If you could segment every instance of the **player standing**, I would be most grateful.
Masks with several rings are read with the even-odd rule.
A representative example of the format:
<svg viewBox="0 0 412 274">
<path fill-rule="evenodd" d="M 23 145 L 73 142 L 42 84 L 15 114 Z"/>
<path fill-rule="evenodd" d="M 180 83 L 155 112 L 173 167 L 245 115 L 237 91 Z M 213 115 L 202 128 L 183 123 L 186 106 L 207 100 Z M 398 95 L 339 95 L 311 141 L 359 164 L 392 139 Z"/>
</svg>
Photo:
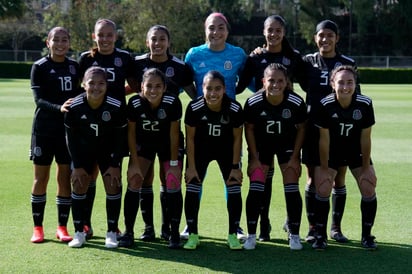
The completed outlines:
<svg viewBox="0 0 412 274">
<path fill-rule="evenodd" d="M 362 234 L 361 245 L 367 249 L 376 249 L 375 237 L 370 234 L 375 219 L 377 208 L 377 202 L 375 189 L 377 180 L 371 159 L 371 131 L 375 122 L 373 106 L 370 98 L 356 92 L 356 84 L 357 74 L 353 66 L 339 66 L 333 70 L 330 77 L 332 87 L 335 92 L 322 99 L 319 108 L 315 111 L 314 121 L 315 125 L 320 128 L 319 150 L 320 160 L 315 169 L 316 199 L 315 214 L 317 238 L 313 244 L 313 248 L 319 250 L 325 249 L 327 245 L 326 229 L 330 205 L 329 200 L 335 178 L 340 167 L 349 167 L 358 185 L 362 197 L 360 205 L 362 218 Z"/>
<path fill-rule="evenodd" d="M 93 40 L 96 44 L 96 47 L 81 54 L 79 62 L 81 75 L 83 76 L 85 71 L 90 67 L 95 66 L 103 67 L 107 73 L 107 94 L 112 97 L 122 102 L 126 106 L 126 92 L 125 85 L 126 79 L 130 86 L 136 89 L 136 82 L 134 75 L 133 57 L 129 52 L 116 48 L 115 43 L 117 39 L 117 33 L 116 24 L 112 21 L 108 19 L 99 19 L 95 24 L 92 36 Z M 93 230 L 91 224 L 91 220 L 92 210 L 96 192 L 96 179 L 98 172 L 97 166 L 94 175 L 91 179 L 87 193 L 85 208 L 86 214 L 84 215 L 85 219 L 85 228 L 87 232 L 87 237 L 91 238 L 93 234 Z M 128 150 L 126 142 L 124 145 L 125 157 Z"/>
<path fill-rule="evenodd" d="M 195 93 L 199 96 L 203 96 L 203 79 L 206 73 L 212 70 L 215 70 L 221 73 L 224 77 L 226 89 L 226 95 L 235 100 L 236 92 L 236 84 L 238 80 L 238 77 L 242 70 L 247 56 L 243 49 L 226 42 L 227 38 L 228 38 L 230 26 L 226 17 L 222 13 L 216 12 L 212 12 L 206 19 L 204 25 L 205 29 L 206 43 L 202 45 L 190 48 L 185 57 L 185 62 L 190 66 L 193 71 L 196 89 L 193 93 Z M 238 233 L 239 238 L 244 238 L 245 236 L 240 226 Z M 184 239 L 188 237 L 187 228 L 181 235 Z"/>
<path fill-rule="evenodd" d="M 244 244 L 244 249 L 255 249 L 256 243 L 256 228 L 259 215 L 262 205 L 265 206 L 264 194 L 267 175 L 276 155 L 283 179 L 285 200 L 288 218 L 287 223 L 289 234 L 289 243 L 291 250 L 299 250 L 303 248 L 300 242 L 299 230 L 301 221 L 302 203 L 298 182 L 301 174 L 300 153 L 304 138 L 305 124 L 307 118 L 306 105 L 301 97 L 292 91 L 285 66 L 274 63 L 268 65 L 264 71 L 263 89 L 247 99 L 244 109 L 245 123 L 245 134 L 248 147 L 248 174 L 250 178 L 250 186 L 246 204 L 246 209 L 248 229 L 248 237 Z"/>
<path fill-rule="evenodd" d="M 31 242 L 40 243 L 44 241 L 43 221 L 46 202 L 47 198 L 46 194 L 50 173 L 51 164 L 54 157 L 57 164 L 57 190 L 56 201 L 58 216 L 58 224 L 56 235 L 59 240 L 66 242 L 73 240 L 67 231 L 67 224 L 70 212 L 71 200 L 70 195 L 71 191 L 70 180 L 70 165 L 71 159 L 65 144 L 64 121 L 64 115 L 73 98 L 79 93 L 79 68 L 77 62 L 65 56 L 70 48 L 70 36 L 68 31 L 61 27 L 54 27 L 48 34 L 46 44 L 49 50 L 49 54 L 34 63 L 31 70 L 31 87 L 36 105 L 33 122 L 30 154 L 30 158 L 33 162 L 34 178 L 31 194 L 31 203 L 34 226 Z"/>
<path fill-rule="evenodd" d="M 104 68 L 93 66 L 84 72 L 83 85 L 86 92 L 76 97 L 65 116 L 64 122 L 66 129 L 67 146 L 72 157 L 73 170 L 71 179 L 73 187 L 72 194 L 72 211 L 75 233 L 73 240 L 69 243 L 69 247 L 80 247 L 85 243 L 86 233 L 84 229 L 84 210 L 90 179 L 94 174 L 95 167 L 98 166 L 102 177 L 106 193 L 107 232 L 105 242 L 106 248 L 114 248 L 118 247 L 117 235 L 118 221 L 121 205 L 121 161 L 123 157 L 127 126 L 125 107 L 121 101 L 107 95 L 107 74 Z"/>
<path fill-rule="evenodd" d="M 355 66 L 354 60 L 340 53 L 337 49 L 337 44 L 339 40 L 338 27 L 333 21 L 325 20 L 317 24 L 314 39 L 319 51 L 302 57 L 305 63 L 305 73 L 306 77 L 300 82 L 302 88 L 306 93 L 306 103 L 308 107 L 309 119 L 302 154 L 302 158 L 307 168 L 307 183 L 305 191 L 306 211 L 309 224 L 309 231 L 305 241 L 313 243 L 315 230 L 314 209 L 315 198 L 314 169 L 319 157 L 318 143 L 319 137 L 319 131 L 313 124 L 312 114 L 317 108 L 321 99 L 332 92 L 329 79 L 331 70 L 341 65 L 348 65 Z M 346 200 L 346 188 L 345 183 L 346 167 L 339 167 L 335 180 L 332 195 L 333 204 L 332 209 L 332 223 L 330 237 L 339 242 L 346 242 L 349 240 L 342 234 L 341 225 L 341 221 L 343 216 Z"/>
<path fill-rule="evenodd" d="M 185 212 L 189 233 L 188 240 L 184 246 L 185 249 L 195 249 L 200 244 L 198 230 L 198 217 L 200 202 L 200 193 L 209 163 L 216 159 L 227 189 L 227 208 L 229 216 L 229 233 L 227 242 L 230 249 L 243 249 L 236 235 L 239 225 L 242 208 L 241 188 L 242 178 L 242 172 L 240 162 L 242 141 L 243 119 L 242 106 L 225 94 L 225 80 L 222 74 L 216 71 L 210 71 L 204 76 L 203 87 L 203 96 L 191 101 L 186 110 L 185 117 L 186 131 L 187 165 L 185 177 L 186 183 Z"/>
<path fill-rule="evenodd" d="M 135 57 L 135 61 L 137 73 L 137 77 L 139 92 L 141 91 L 140 86 L 143 74 L 150 68 L 156 68 L 163 72 L 166 77 L 167 92 L 171 93 L 178 96 L 184 89 L 192 99 L 197 96 L 193 85 L 193 80 L 192 71 L 188 65 L 178 58 L 170 53 L 170 33 L 166 26 L 160 25 L 154 25 L 147 31 L 146 44 L 151 52 Z M 153 202 L 154 197 L 153 193 L 154 161 L 150 169 L 146 174 L 141 191 L 140 200 L 140 205 L 143 219 L 145 223 L 145 231 L 139 238 L 146 241 L 150 241 L 155 238 L 155 234 L 153 222 Z M 159 175 L 161 183 L 160 192 L 160 198 L 162 214 L 162 224 L 160 236 L 169 242 L 170 234 L 170 219 L 167 213 L 166 186 L 165 176 L 162 162 L 159 162 L 160 166 Z M 179 160 L 183 162 L 184 148 L 184 140 L 183 133 L 180 131 L 180 137 Z"/>
<path fill-rule="evenodd" d="M 288 81 L 299 80 L 302 78 L 303 64 L 302 58 L 299 52 L 291 46 L 286 37 L 286 22 L 280 15 L 271 15 L 265 19 L 264 23 L 263 32 L 266 42 L 264 48 L 258 48 L 253 53 L 248 56 L 243 70 L 239 78 L 238 84 L 236 88 L 236 94 L 243 92 L 248 86 L 255 92 L 260 90 L 263 86 L 262 80 L 264 76 L 264 71 L 269 64 L 273 63 L 277 63 L 281 64 L 287 68 Z M 271 226 L 269 218 L 269 212 L 272 193 L 272 181 L 274 173 L 274 167 L 272 162 L 267 173 L 266 177 L 262 208 L 260 214 L 260 228 L 259 241 L 266 241 L 270 240 L 270 236 Z M 284 227 L 287 232 L 287 223 Z M 250 83 L 254 84 L 250 87 Z"/>
</svg>

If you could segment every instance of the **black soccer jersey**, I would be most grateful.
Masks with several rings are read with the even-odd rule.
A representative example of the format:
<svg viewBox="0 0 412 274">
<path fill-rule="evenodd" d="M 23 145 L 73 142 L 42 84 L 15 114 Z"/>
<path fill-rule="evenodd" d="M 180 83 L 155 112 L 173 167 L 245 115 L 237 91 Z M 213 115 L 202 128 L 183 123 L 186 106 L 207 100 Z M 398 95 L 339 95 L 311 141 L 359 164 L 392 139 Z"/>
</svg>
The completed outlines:
<svg viewBox="0 0 412 274">
<path fill-rule="evenodd" d="M 287 68 L 288 76 L 291 81 L 296 80 L 300 81 L 301 75 L 303 72 L 303 63 L 302 58 L 299 52 L 295 50 L 291 56 L 287 56 L 284 52 L 275 53 L 269 52 L 264 48 L 262 54 L 252 54 L 246 59 L 246 63 L 240 76 L 238 84 L 236 90 L 237 93 L 241 93 L 244 89 L 248 87 L 252 80 L 254 79 L 254 92 L 259 91 L 263 86 L 262 80 L 264 75 L 264 71 L 267 66 L 272 63 L 279 63 L 283 65 Z"/>
<path fill-rule="evenodd" d="M 147 53 L 142 55 L 135 57 L 135 62 L 137 74 L 137 78 L 139 85 L 142 81 L 142 77 L 145 71 L 150 68 L 156 68 L 160 70 L 164 73 L 167 78 L 167 91 L 177 95 L 181 92 L 183 88 L 193 83 L 193 73 L 190 67 L 177 57 L 170 55 L 168 56 L 168 60 L 160 63 L 152 61 L 150 58 L 150 54 Z"/>
<path fill-rule="evenodd" d="M 317 107 L 318 104 L 321 99 L 331 93 L 332 93 L 332 89 L 330 85 L 330 74 L 333 69 L 339 66 L 343 65 L 347 65 L 356 66 L 354 60 L 344 55 L 337 53 L 335 57 L 331 58 L 325 58 L 320 55 L 318 51 L 317 53 L 309 54 L 303 57 L 303 60 L 305 64 L 305 76 L 304 80 L 300 82 L 302 88 L 306 93 L 306 103 L 309 108 Z"/>
<path fill-rule="evenodd" d="M 64 62 L 55 62 L 48 56 L 40 59 L 32 65 L 31 74 L 31 86 L 36 104 L 36 108 L 33 122 L 32 133 L 36 135 L 51 136 L 64 136 L 63 113 L 59 110 L 65 101 L 78 95 L 80 91 L 79 86 L 79 66 L 77 62 L 67 57 Z"/>
<path fill-rule="evenodd" d="M 126 140 L 127 121 L 124 107 L 120 101 L 111 97 L 106 96 L 102 105 L 97 109 L 92 109 L 88 104 L 85 93 L 76 97 L 69 110 L 65 115 L 64 126 L 65 124 L 69 151 L 72 157 L 74 168 L 84 167 L 83 165 L 91 164 L 87 161 L 96 161 L 98 156 L 104 154 L 104 158 L 110 155 L 111 161 L 110 166 L 118 167 L 122 158 Z"/>
<path fill-rule="evenodd" d="M 185 118 L 185 124 L 192 127 L 196 127 L 194 142 L 195 142 L 196 149 L 202 149 L 212 153 L 222 154 L 233 148 L 233 129 L 242 127 L 244 120 L 242 107 L 238 102 L 230 98 L 225 93 L 222 103 L 222 111 L 218 112 L 211 111 L 208 107 L 203 97 L 200 97 L 190 102 L 186 109 Z"/>
<path fill-rule="evenodd" d="M 351 105 L 347 108 L 342 108 L 338 102 L 335 94 L 331 94 L 321 100 L 319 109 L 315 114 L 315 125 L 321 128 L 325 128 L 329 129 L 330 141 L 330 155 L 340 158 L 345 159 L 351 155 L 359 155 L 361 151 L 361 147 L 360 143 L 361 137 L 361 131 L 366 128 L 371 127 L 375 122 L 373 106 L 370 98 L 364 95 L 355 93 L 353 96 Z"/>
<path fill-rule="evenodd" d="M 121 101 L 126 106 L 125 91 L 125 82 L 127 78 L 131 77 L 135 77 L 135 73 L 134 69 L 133 58 L 131 54 L 127 51 L 115 48 L 114 52 L 109 55 L 103 55 L 96 51 L 92 57 L 91 51 L 89 51 L 82 53 L 79 61 L 81 76 L 83 77 L 85 72 L 89 67 L 94 66 L 99 66 L 105 69 L 107 74 L 107 95 L 117 99 Z"/>
<path fill-rule="evenodd" d="M 140 146 L 144 146 L 154 151 L 158 151 L 162 149 L 170 149 L 170 126 L 171 122 L 180 120 L 182 115 L 182 103 L 176 95 L 169 93 L 165 93 L 159 106 L 155 109 L 151 109 L 149 102 L 140 95 L 136 95 L 130 98 L 127 109 L 128 117 L 129 121 L 136 122 L 136 143 Z"/>
<path fill-rule="evenodd" d="M 289 147 L 293 147 L 295 142 L 297 131 L 296 125 L 305 122 L 307 117 L 306 105 L 301 97 L 294 92 L 285 90 L 285 94 L 283 102 L 276 106 L 270 104 L 267 100 L 265 92 L 261 91 L 248 98 L 245 104 L 244 110 L 245 122 L 249 123 L 254 125 L 254 133 L 258 152 L 266 149 L 275 150 L 278 148 Z"/>
</svg>

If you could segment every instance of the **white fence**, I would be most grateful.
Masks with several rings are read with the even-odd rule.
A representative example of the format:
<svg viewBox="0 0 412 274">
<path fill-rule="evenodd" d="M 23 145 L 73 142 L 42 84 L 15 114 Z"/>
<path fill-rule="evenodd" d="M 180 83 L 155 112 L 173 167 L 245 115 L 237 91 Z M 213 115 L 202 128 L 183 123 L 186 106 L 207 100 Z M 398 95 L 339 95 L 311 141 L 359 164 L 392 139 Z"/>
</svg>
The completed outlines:
<svg viewBox="0 0 412 274">
<path fill-rule="evenodd" d="M 412 68 L 412 56 L 350 56 L 356 60 L 358 67 L 375 67 L 398 68 Z M 28 50 L 20 50 L 16 52 L 9 50 L 0 50 L 0 61 L 9 61 L 28 62 L 32 62 L 42 57 L 42 51 Z M 184 57 L 184 54 L 176 54 L 176 56 Z M 78 54 L 72 53 L 73 58 Z"/>
</svg>

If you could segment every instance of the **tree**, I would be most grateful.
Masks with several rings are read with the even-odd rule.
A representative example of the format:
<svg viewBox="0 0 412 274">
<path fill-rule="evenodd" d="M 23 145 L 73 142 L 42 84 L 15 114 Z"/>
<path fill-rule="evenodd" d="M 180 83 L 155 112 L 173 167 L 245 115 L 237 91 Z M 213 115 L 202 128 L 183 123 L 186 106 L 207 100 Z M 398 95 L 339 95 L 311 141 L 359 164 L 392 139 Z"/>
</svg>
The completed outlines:
<svg viewBox="0 0 412 274">
<path fill-rule="evenodd" d="M 22 16 L 23 16 L 25 8 L 24 3 L 24 1 L 18 0 L 8 1 L 10 0 L 0 0 L 0 19 L 11 18 L 18 18 Z"/>
<path fill-rule="evenodd" d="M 43 36 L 45 34 L 38 31 L 41 29 L 39 20 L 37 16 L 35 16 L 34 11 L 28 10 L 19 18 L 12 17 L 5 19 L 3 19 L 0 25 L 0 40 L 5 41 L 13 49 L 14 55 L 14 60 L 17 61 L 18 59 L 18 52 L 22 47 L 25 41 L 29 40 L 37 35 Z"/>
</svg>

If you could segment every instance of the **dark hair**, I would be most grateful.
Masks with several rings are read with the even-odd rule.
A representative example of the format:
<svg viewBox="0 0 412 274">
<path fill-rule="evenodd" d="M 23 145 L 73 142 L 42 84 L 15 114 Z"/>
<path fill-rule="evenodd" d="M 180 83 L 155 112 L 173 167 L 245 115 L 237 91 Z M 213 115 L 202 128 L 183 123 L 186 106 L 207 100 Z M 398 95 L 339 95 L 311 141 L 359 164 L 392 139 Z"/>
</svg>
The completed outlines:
<svg viewBox="0 0 412 274">
<path fill-rule="evenodd" d="M 104 68 L 103 68 L 99 66 L 90 66 L 85 72 L 83 78 L 83 82 L 87 79 L 91 77 L 91 75 L 95 74 L 99 74 L 103 76 L 106 81 L 107 79 L 107 74 Z"/>
<path fill-rule="evenodd" d="M 221 81 L 223 86 L 225 87 L 226 86 L 225 83 L 225 79 L 223 75 L 218 71 L 214 70 L 210 70 L 212 71 L 209 71 L 205 74 L 203 78 L 203 83 L 205 80 L 205 79 L 209 78 L 213 79 L 217 79 Z"/>
<path fill-rule="evenodd" d="M 144 73 L 142 77 L 142 83 L 144 83 L 149 77 L 154 76 L 160 77 L 165 87 L 166 87 L 167 83 L 167 79 L 165 75 L 162 71 L 157 68 L 148 68 Z"/>
<path fill-rule="evenodd" d="M 294 54 L 295 50 L 290 43 L 286 36 L 284 35 L 281 42 L 282 50 L 286 57 L 292 58 Z M 279 23 L 283 28 L 286 33 L 286 22 L 284 18 L 282 16 L 278 15 L 271 15 L 266 18 L 264 22 L 264 27 L 265 29 L 266 25 L 273 21 L 275 21 Z"/>
<path fill-rule="evenodd" d="M 146 40 L 149 40 L 149 34 L 152 32 L 157 31 L 161 31 L 165 32 L 169 42 L 170 42 L 170 33 L 167 27 L 163 25 L 153 25 L 148 31 L 146 36 Z M 170 53 L 169 46 L 166 51 L 169 56 Z"/>
<path fill-rule="evenodd" d="M 265 68 L 264 72 L 264 76 L 266 79 L 267 74 L 272 71 L 281 71 L 285 77 L 287 84 L 286 89 L 291 90 L 292 90 L 292 86 L 290 81 L 289 78 L 287 68 L 283 65 L 279 63 L 271 63 Z"/>
<path fill-rule="evenodd" d="M 330 82 L 331 83 L 333 82 L 335 77 L 338 72 L 343 71 L 348 71 L 352 73 L 354 77 L 355 82 L 356 84 L 357 76 L 357 71 L 353 66 L 347 65 L 341 65 L 335 68 L 331 71 Z"/>
<path fill-rule="evenodd" d="M 70 34 L 69 32 L 66 28 L 62 27 L 57 26 L 59 27 L 55 27 L 50 30 L 47 37 L 47 40 L 50 40 L 52 38 L 55 33 L 60 32 L 64 32 L 68 37 L 70 41 Z"/>
</svg>

